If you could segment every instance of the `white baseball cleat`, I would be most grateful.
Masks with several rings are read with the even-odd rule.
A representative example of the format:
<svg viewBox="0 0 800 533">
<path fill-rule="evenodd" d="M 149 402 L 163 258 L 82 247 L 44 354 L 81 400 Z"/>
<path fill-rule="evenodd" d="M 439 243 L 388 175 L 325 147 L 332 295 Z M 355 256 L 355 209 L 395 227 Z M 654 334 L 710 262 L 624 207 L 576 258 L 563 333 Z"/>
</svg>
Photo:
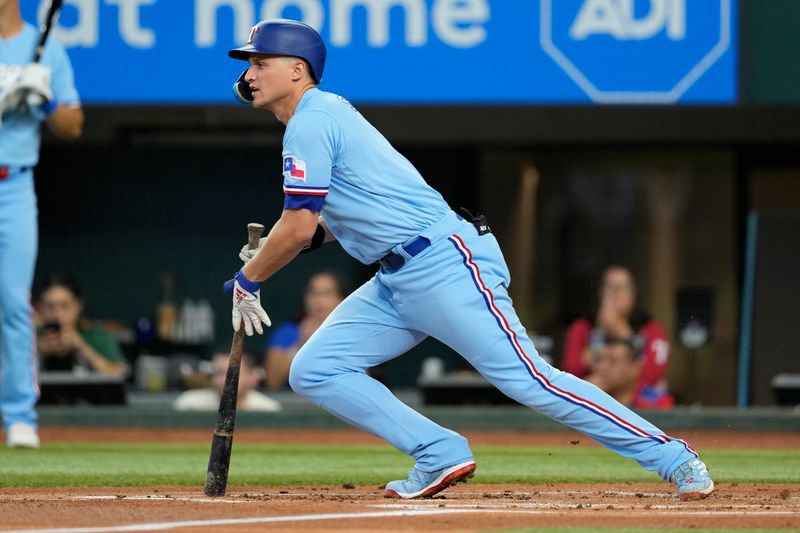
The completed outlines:
<svg viewBox="0 0 800 533">
<path fill-rule="evenodd" d="M 715 486 L 706 466 L 703 462 L 698 459 L 692 459 L 684 463 L 677 467 L 670 477 L 670 481 L 675 484 L 678 495 L 684 500 L 690 500 L 701 499 L 706 497 L 713 492 Z"/>
<path fill-rule="evenodd" d="M 10 448 L 39 448 L 40 444 L 40 440 L 35 428 L 28 423 L 15 423 L 10 426 L 7 432 L 7 446 Z"/>
<path fill-rule="evenodd" d="M 385 490 L 385 497 L 406 499 L 419 498 L 428 498 L 457 483 L 464 482 L 473 477 L 476 466 L 474 460 L 441 469 L 434 472 L 422 472 L 415 467 L 410 471 L 408 480 L 398 480 L 387 483 Z"/>
</svg>

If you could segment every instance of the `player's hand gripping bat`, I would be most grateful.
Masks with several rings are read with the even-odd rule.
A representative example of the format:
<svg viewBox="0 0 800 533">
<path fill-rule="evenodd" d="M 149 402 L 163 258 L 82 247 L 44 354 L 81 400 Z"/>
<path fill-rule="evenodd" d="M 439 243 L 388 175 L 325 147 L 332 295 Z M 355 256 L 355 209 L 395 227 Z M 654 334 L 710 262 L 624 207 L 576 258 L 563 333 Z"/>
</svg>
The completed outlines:
<svg viewBox="0 0 800 533">
<path fill-rule="evenodd" d="M 217 422 L 213 437 L 204 491 L 207 496 L 223 496 L 226 491 L 229 467 L 232 449 L 238 394 L 239 373 L 244 339 L 244 328 L 240 325 L 239 329 L 234 332 L 227 372 L 218 412 Z M 250 249 L 258 248 L 259 240 L 265 229 L 263 225 L 251 222 L 248 226 L 248 245 Z"/>
</svg>

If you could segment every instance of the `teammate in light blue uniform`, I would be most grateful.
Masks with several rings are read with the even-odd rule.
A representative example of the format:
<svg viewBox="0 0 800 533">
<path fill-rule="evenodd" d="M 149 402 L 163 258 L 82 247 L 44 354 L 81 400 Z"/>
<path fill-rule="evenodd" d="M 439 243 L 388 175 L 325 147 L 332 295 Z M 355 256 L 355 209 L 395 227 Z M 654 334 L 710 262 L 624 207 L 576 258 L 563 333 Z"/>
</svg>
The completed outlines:
<svg viewBox="0 0 800 533">
<path fill-rule="evenodd" d="M 2 373 L 0 384 L 0 407 L 8 446 L 38 447 L 37 418 L 34 408 L 38 395 L 38 386 L 30 294 L 37 249 L 37 208 L 32 169 L 37 164 L 40 142 L 40 124 L 45 119 L 55 134 L 71 140 L 80 136 L 83 119 L 78 94 L 74 86 L 72 69 L 64 48 L 52 38 L 48 39 L 40 64 L 31 64 L 40 31 L 21 19 L 18 0 L 0 0 L 0 108 L 2 123 L 0 127 L 0 316 L 0 369 Z"/>
<path fill-rule="evenodd" d="M 675 482 L 682 498 L 702 497 L 713 491 L 713 483 L 696 452 L 683 441 L 668 436 L 594 386 L 550 366 L 538 356 L 508 297 L 509 273 L 496 239 L 486 229 L 456 215 L 411 165 L 343 98 L 317 89 L 324 67 L 325 51 L 320 37 L 309 27 L 291 20 L 263 21 L 252 30 L 247 46 L 231 51 L 231 57 L 249 60 L 250 66 L 235 85 L 239 98 L 271 111 L 287 126 L 283 140 L 284 212 L 256 252 L 241 251 L 246 264 L 228 285 L 234 293 L 233 326 L 238 329 L 242 320 L 248 336 L 270 322 L 260 303 L 259 285 L 303 251 L 335 239 L 355 258 L 366 264 L 381 262 L 379 273 L 342 302 L 298 353 L 291 367 L 290 384 L 294 390 L 349 423 L 382 438 L 417 461 L 408 479 L 387 483 L 386 496 L 409 498 L 429 496 L 472 475 L 476 465 L 466 439 L 422 416 L 398 400 L 387 388 L 367 375 L 364 371 L 402 354 L 430 335 L 456 350 L 500 390 L 512 398 L 568 426 L 581 431 L 612 450 Z"/>
</svg>

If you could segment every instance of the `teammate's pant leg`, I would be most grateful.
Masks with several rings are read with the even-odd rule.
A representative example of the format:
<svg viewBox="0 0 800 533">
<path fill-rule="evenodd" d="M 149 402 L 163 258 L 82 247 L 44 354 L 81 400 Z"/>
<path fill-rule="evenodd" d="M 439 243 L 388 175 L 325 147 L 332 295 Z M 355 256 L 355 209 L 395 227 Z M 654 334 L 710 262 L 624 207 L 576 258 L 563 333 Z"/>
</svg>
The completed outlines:
<svg viewBox="0 0 800 533">
<path fill-rule="evenodd" d="M 466 224 L 464 231 L 438 244 L 432 253 L 412 262 L 396 273 L 397 281 L 386 281 L 387 285 L 401 284 L 416 287 L 413 292 L 404 293 L 403 316 L 411 325 L 446 343 L 461 354 L 492 383 L 511 398 L 587 435 L 621 455 L 635 459 L 642 466 L 666 479 L 678 465 L 697 455 L 683 442 L 673 439 L 593 385 L 552 367 L 540 358 L 516 315 L 507 292 L 508 272 L 494 236 L 480 236 Z"/>
<path fill-rule="evenodd" d="M 2 377 L 0 384 L 0 407 L 3 417 L 3 424 L 6 431 L 11 424 L 22 422 L 36 426 L 37 418 L 34 407 L 38 396 L 38 379 L 36 368 L 35 346 L 30 297 L 37 247 L 37 208 L 32 176 L 29 171 L 26 176 L 16 176 L 5 182 L 0 182 L 0 316 L 0 370 Z"/>
<path fill-rule="evenodd" d="M 472 456 L 465 438 L 436 424 L 401 402 L 383 385 L 366 374 L 365 370 L 404 353 L 427 336 L 412 329 L 398 315 L 392 303 L 392 294 L 374 277 L 344 300 L 299 351 L 292 363 L 289 381 L 293 390 L 345 421 L 387 441 L 401 451 L 414 457 L 422 471 L 431 471 L 471 460 Z"/>
</svg>

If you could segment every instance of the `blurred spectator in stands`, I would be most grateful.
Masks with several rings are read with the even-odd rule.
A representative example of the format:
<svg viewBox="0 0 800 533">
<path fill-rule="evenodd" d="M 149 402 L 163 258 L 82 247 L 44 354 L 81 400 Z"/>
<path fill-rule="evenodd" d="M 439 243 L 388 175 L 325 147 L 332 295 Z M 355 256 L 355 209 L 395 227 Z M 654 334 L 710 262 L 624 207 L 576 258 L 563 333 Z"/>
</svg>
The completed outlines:
<svg viewBox="0 0 800 533">
<path fill-rule="evenodd" d="M 265 362 L 266 370 L 266 381 L 268 389 L 275 390 L 286 388 L 292 360 L 297 352 L 320 326 L 327 317 L 346 295 L 343 281 L 337 274 L 327 271 L 322 271 L 311 276 L 305 288 L 302 317 L 298 320 L 286 322 L 278 325 L 272 334 L 267 349 Z"/>
<path fill-rule="evenodd" d="M 640 378 L 643 368 L 641 361 L 644 340 L 640 337 L 634 336 L 624 339 L 609 337 L 605 338 L 602 346 L 598 349 L 593 351 L 593 372 L 585 379 L 596 385 L 610 395 L 619 402 L 630 407 L 660 409 L 674 407 L 674 399 L 666 390 L 665 385 L 645 385 Z"/>
<path fill-rule="evenodd" d="M 598 294 L 598 308 L 589 318 L 579 319 L 570 325 L 566 335 L 562 369 L 580 378 L 585 378 L 592 370 L 592 352 L 601 349 L 606 338 L 629 339 L 636 335 L 644 340 L 643 353 L 639 364 L 640 368 L 639 379 L 643 387 L 661 387 L 666 377 L 670 348 L 664 328 L 644 311 L 637 307 L 637 288 L 632 273 L 625 267 L 615 265 L 607 268 L 603 274 Z"/>
<path fill-rule="evenodd" d="M 173 406 L 176 410 L 185 411 L 217 411 L 224 385 L 229 362 L 229 353 L 218 351 L 212 358 L 214 372 L 211 378 L 211 387 L 185 391 L 175 399 Z M 282 407 L 277 401 L 255 390 L 263 376 L 263 372 L 258 366 L 252 353 L 245 350 L 242 355 L 240 367 L 239 383 L 237 404 L 239 409 L 244 411 L 267 412 L 281 411 Z"/>
<path fill-rule="evenodd" d="M 52 274 L 45 282 L 38 297 L 38 310 L 42 323 L 37 332 L 37 347 L 42 369 L 48 371 L 82 369 L 110 375 L 123 375 L 126 371 L 123 355 L 116 338 L 104 328 L 81 318 L 84 302 L 82 290 L 75 280 L 64 274 Z"/>
</svg>

